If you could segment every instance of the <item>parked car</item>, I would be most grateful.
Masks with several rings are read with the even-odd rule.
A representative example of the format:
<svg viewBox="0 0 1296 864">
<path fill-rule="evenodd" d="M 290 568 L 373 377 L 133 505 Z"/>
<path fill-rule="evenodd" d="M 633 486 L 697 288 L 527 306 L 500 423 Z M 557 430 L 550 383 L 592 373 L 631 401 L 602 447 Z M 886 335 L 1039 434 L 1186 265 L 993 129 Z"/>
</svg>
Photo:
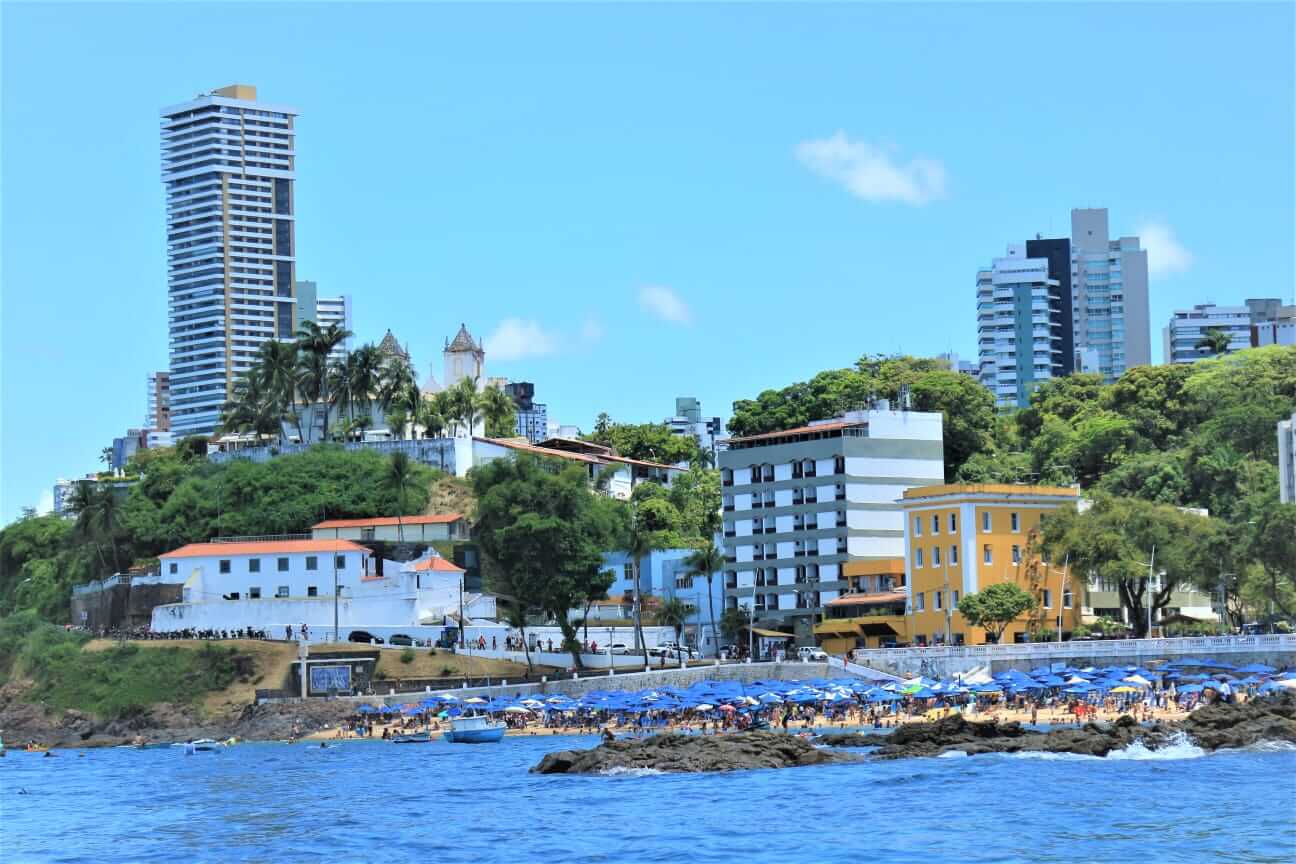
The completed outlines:
<svg viewBox="0 0 1296 864">
<path fill-rule="evenodd" d="M 416 643 L 409 635 L 397 633 L 388 638 L 388 644 L 395 646 L 402 646 L 411 647 Z"/>
<path fill-rule="evenodd" d="M 375 636 L 367 631 L 361 630 L 352 630 L 348 637 L 348 641 L 352 642 L 370 644 L 384 644 L 384 640 L 380 637 Z"/>
<path fill-rule="evenodd" d="M 827 662 L 828 656 L 823 650 L 816 647 L 806 646 L 798 648 L 797 655 L 802 662 Z"/>
<path fill-rule="evenodd" d="M 612 654 L 626 654 L 630 653 L 629 647 L 624 643 L 617 642 L 610 645 L 610 650 Z"/>
</svg>

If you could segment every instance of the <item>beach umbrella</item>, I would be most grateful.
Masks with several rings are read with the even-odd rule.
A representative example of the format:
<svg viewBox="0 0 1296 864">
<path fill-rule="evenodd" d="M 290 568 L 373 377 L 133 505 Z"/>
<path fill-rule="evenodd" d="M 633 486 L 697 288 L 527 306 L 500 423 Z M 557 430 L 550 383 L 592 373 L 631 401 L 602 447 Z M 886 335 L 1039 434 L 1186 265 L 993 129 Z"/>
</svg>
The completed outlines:
<svg viewBox="0 0 1296 864">
<path fill-rule="evenodd" d="M 714 710 L 714 706 L 710 704 L 706 703 L 702 703 L 695 706 L 695 710 L 704 712 Z"/>
<path fill-rule="evenodd" d="M 507 713 L 529 713 L 527 708 L 522 707 L 518 705 L 514 705 L 502 709 Z"/>
<path fill-rule="evenodd" d="M 363 704 L 357 709 L 357 713 L 364 714 L 370 714 L 378 712 L 380 710 L 369 704 Z"/>
<path fill-rule="evenodd" d="M 1112 688 L 1110 692 L 1115 693 L 1137 693 L 1141 692 L 1138 687 L 1123 684 Z"/>
<path fill-rule="evenodd" d="M 1276 686 L 1291 689 L 1296 689 L 1296 678 L 1288 678 L 1286 679 L 1280 679 L 1273 682 Z"/>
<path fill-rule="evenodd" d="M 1269 674 L 1277 671 L 1274 667 L 1259 663 L 1252 663 L 1238 668 L 1236 671 L 1242 673 L 1252 673 Z"/>
<path fill-rule="evenodd" d="M 486 700 L 480 697 L 473 696 L 463 700 L 465 703 L 472 704 L 485 704 Z"/>
<path fill-rule="evenodd" d="M 1151 686 L 1151 682 L 1145 678 L 1138 674 L 1133 674 L 1126 677 L 1122 680 L 1127 683 L 1143 687 Z"/>
<path fill-rule="evenodd" d="M 937 695 L 929 688 L 924 687 L 914 691 L 910 692 L 906 695 L 921 699 L 933 698 Z"/>
</svg>

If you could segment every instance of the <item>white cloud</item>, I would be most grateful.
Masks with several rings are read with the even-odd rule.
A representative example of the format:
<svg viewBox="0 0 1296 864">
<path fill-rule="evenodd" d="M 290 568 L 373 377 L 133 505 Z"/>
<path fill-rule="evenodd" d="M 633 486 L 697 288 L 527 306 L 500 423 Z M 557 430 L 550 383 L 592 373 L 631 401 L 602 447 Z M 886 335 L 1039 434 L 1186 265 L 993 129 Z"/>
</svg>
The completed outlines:
<svg viewBox="0 0 1296 864">
<path fill-rule="evenodd" d="M 945 196 L 945 169 L 942 162 L 918 156 L 902 163 L 896 160 L 893 147 L 875 146 L 863 140 L 849 138 L 844 132 L 839 131 L 830 137 L 802 141 L 795 148 L 796 158 L 810 170 L 845 187 L 853 195 L 867 202 L 899 202 L 912 205 L 922 205 Z"/>
<path fill-rule="evenodd" d="M 688 324 L 691 320 L 691 313 L 686 303 L 669 287 L 657 285 L 646 285 L 639 290 L 639 304 L 645 311 L 666 322 L 681 324 Z"/>
<path fill-rule="evenodd" d="M 1162 222 L 1151 221 L 1141 224 L 1136 232 L 1142 247 L 1147 251 L 1149 275 L 1155 277 L 1167 276 L 1186 272 L 1191 268 L 1193 261 L 1193 254 L 1179 242 L 1171 227 Z"/>
<path fill-rule="evenodd" d="M 537 321 L 514 318 L 508 318 L 501 321 L 494 331 L 485 341 L 485 347 L 492 359 L 505 361 L 533 357 L 547 356 L 557 352 L 560 341 L 558 335 L 546 329 Z"/>
</svg>

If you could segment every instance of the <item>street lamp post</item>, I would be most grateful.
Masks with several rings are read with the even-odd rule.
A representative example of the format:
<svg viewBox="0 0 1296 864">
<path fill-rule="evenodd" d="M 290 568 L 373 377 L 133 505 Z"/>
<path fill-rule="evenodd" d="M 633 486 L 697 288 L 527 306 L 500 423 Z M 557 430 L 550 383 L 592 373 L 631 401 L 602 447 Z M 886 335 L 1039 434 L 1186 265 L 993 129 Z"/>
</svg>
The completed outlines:
<svg viewBox="0 0 1296 864">
<path fill-rule="evenodd" d="M 339 643 L 339 585 L 337 565 L 337 553 L 336 548 L 332 551 L 333 565 L 333 616 L 334 620 L 333 635 L 333 643 Z"/>
</svg>

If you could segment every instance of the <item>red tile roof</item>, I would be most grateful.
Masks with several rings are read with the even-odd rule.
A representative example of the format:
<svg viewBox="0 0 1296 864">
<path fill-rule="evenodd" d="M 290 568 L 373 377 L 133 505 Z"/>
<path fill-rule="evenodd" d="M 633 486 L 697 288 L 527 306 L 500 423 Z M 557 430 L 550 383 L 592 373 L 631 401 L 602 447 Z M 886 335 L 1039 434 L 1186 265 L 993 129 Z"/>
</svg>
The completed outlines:
<svg viewBox="0 0 1296 864">
<path fill-rule="evenodd" d="M 431 557 L 414 562 L 410 569 L 420 572 L 434 571 L 439 572 L 443 572 L 464 573 L 465 571 L 447 560 L 439 556 L 431 556 Z"/>
<path fill-rule="evenodd" d="M 846 594 L 827 602 L 824 606 L 871 605 L 904 602 L 907 596 L 904 591 L 890 591 L 888 592 L 860 593 Z"/>
<path fill-rule="evenodd" d="M 367 548 L 347 540 L 319 539 L 312 540 L 235 542 L 225 543 L 201 543 L 189 544 L 159 556 L 160 558 L 245 556 L 260 555 L 341 552 L 371 552 Z"/>
<path fill-rule="evenodd" d="M 742 443 L 783 437 L 822 432 L 837 431 L 850 427 L 867 426 L 867 421 L 833 421 L 819 424 L 803 426 L 785 430 L 764 433 L 741 437 L 732 437 L 728 440 L 732 443 Z"/>
<path fill-rule="evenodd" d="M 460 513 L 446 514 L 422 515 L 399 517 L 378 517 L 355 519 L 338 519 L 328 520 L 315 524 L 312 528 L 319 529 L 359 527 L 372 527 L 406 525 L 442 524 L 456 522 L 464 518 Z"/>
</svg>

